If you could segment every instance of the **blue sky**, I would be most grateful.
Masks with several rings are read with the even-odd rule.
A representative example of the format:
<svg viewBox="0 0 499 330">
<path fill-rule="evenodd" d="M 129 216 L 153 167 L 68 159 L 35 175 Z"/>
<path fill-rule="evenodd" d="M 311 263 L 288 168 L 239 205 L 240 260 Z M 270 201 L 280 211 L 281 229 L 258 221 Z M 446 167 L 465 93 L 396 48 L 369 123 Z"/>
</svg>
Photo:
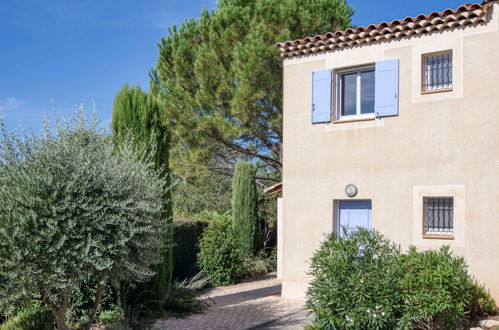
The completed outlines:
<svg viewBox="0 0 499 330">
<path fill-rule="evenodd" d="M 157 41 L 167 34 L 167 28 L 188 18 L 198 17 L 203 7 L 214 8 L 217 0 L 91 0 L 79 1 L 57 0 L 0 0 L 0 109 L 8 128 L 27 127 L 40 128 L 42 113 L 53 116 L 53 109 L 62 114 L 71 112 L 75 105 L 80 104 L 90 107 L 95 102 L 99 116 L 104 123 L 110 123 L 114 95 L 124 83 L 139 84 L 144 88 L 148 89 L 148 70 L 155 65 L 157 54 Z M 349 0 L 356 11 L 352 21 L 356 25 L 366 25 L 449 8 L 457 8 L 464 0 L 425 0 L 411 1 L 389 0 Z"/>
</svg>

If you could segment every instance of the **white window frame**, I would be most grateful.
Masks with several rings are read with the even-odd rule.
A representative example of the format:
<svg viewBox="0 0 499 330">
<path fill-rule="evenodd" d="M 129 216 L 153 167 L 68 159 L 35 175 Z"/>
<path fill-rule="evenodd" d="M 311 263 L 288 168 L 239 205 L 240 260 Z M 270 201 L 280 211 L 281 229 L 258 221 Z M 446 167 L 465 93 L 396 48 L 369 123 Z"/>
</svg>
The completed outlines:
<svg viewBox="0 0 499 330">
<path fill-rule="evenodd" d="M 336 109 L 335 113 L 336 117 L 336 120 L 342 120 L 370 118 L 375 118 L 375 112 L 371 113 L 363 114 L 361 112 L 361 106 L 362 102 L 361 97 L 362 93 L 361 86 L 361 73 L 370 71 L 375 72 L 375 64 L 367 65 L 338 70 L 335 72 L 336 96 Z M 357 73 L 356 81 L 357 85 L 356 92 L 356 115 L 341 115 L 342 105 L 343 107 L 342 92 L 342 85 L 341 80 L 344 75 L 353 73 Z"/>
</svg>

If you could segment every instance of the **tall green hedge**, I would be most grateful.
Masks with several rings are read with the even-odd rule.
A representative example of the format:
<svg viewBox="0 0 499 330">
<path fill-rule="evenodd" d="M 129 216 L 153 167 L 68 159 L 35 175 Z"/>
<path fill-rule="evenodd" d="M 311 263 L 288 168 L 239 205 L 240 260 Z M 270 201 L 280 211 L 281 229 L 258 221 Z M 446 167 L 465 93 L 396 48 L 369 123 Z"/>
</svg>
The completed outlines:
<svg viewBox="0 0 499 330">
<path fill-rule="evenodd" d="M 236 283 L 242 274 L 243 259 L 229 219 L 222 218 L 212 221 L 204 231 L 199 243 L 200 251 L 198 255 L 198 264 L 202 272 L 208 276 L 212 285 L 217 286 L 230 285 Z"/>
<path fill-rule="evenodd" d="M 233 182 L 232 215 L 232 224 L 235 236 L 244 257 L 249 257 L 254 255 L 257 245 L 258 221 L 258 194 L 255 180 L 256 172 L 255 166 L 247 162 L 238 162 L 236 166 Z"/>
<path fill-rule="evenodd" d="M 180 218 L 175 216 L 173 223 L 173 235 L 174 239 L 173 260 L 173 277 L 177 280 L 184 280 L 185 278 L 194 276 L 199 270 L 197 263 L 197 255 L 199 252 L 198 242 L 204 230 L 207 226 L 208 222 L 203 220 Z"/>
</svg>

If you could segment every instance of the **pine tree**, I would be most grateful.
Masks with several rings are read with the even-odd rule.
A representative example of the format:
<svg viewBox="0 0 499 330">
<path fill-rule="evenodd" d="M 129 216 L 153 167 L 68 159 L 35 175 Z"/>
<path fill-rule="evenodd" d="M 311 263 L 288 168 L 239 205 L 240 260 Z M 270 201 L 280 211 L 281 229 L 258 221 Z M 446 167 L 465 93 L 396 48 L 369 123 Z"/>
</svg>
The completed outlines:
<svg viewBox="0 0 499 330">
<path fill-rule="evenodd" d="M 170 145 L 170 132 L 166 124 L 163 110 L 157 97 L 143 91 L 139 86 L 131 87 L 126 84 L 117 94 L 114 101 L 112 119 L 112 131 L 115 142 L 119 145 L 129 136 L 139 147 L 148 149 L 152 154 L 155 165 L 155 170 L 160 170 L 167 187 L 170 187 L 169 155 Z M 169 295 L 173 266 L 172 248 L 168 247 L 161 252 L 163 261 L 156 270 L 157 274 L 154 280 L 154 288 L 160 301 L 165 301 Z M 172 217 L 171 194 L 170 190 L 166 189 L 163 196 L 163 204 L 162 217 L 164 224 L 164 239 L 167 246 L 171 246 L 172 237 L 171 228 Z"/>
<path fill-rule="evenodd" d="M 253 255 L 257 246 L 258 210 L 258 197 L 255 179 L 256 171 L 255 167 L 250 162 L 237 162 L 233 182 L 232 217 L 234 233 L 241 249 L 242 253 L 245 257 L 249 257 Z"/>
<path fill-rule="evenodd" d="M 344 0 L 219 0 L 217 9 L 212 11 L 204 10 L 199 19 L 189 19 L 179 26 L 171 27 L 168 35 L 160 41 L 156 70 L 151 72 L 151 78 L 157 82 L 154 88 L 164 102 L 167 118 L 174 121 L 176 128 L 172 137 L 172 162 L 175 172 L 185 176 L 196 176 L 208 170 L 230 172 L 237 160 L 243 157 L 251 157 L 280 173 L 282 166 L 282 60 L 276 42 L 301 38 L 351 26 L 352 7 Z"/>
</svg>

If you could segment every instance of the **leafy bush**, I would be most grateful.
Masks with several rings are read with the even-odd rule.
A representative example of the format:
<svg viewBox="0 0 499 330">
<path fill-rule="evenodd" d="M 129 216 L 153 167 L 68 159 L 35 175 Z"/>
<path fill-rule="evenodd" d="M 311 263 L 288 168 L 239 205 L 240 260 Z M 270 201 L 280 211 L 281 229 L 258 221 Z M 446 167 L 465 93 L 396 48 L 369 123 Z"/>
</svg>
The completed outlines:
<svg viewBox="0 0 499 330">
<path fill-rule="evenodd" d="M 6 322 L 0 325 L 0 330 L 50 330 L 54 329 L 55 323 L 50 311 L 46 306 L 38 302 L 31 302 L 29 306 L 17 313 L 13 317 L 8 318 Z"/>
<path fill-rule="evenodd" d="M 307 304 L 316 316 L 314 326 L 324 329 L 455 329 L 465 326 L 473 320 L 474 315 L 483 314 L 494 311 L 496 305 L 485 290 L 472 281 L 463 258 L 453 256 L 448 246 L 435 251 L 418 252 L 412 246 L 406 254 L 401 254 L 399 247 L 383 237 L 379 232 L 359 229 L 340 238 L 335 234 L 329 235 L 312 258 L 311 274 L 314 278 L 307 293 Z"/>
<path fill-rule="evenodd" d="M 411 247 L 408 254 L 403 257 L 405 272 L 401 280 L 401 289 L 404 297 L 402 310 L 403 316 L 400 321 L 400 325 L 404 328 L 437 329 L 455 329 L 462 326 L 469 313 L 467 308 L 470 300 L 472 289 L 470 276 L 467 271 L 467 266 L 463 258 L 453 256 L 448 246 L 444 246 L 437 251 L 431 251 L 417 252 L 415 248 Z"/>
<path fill-rule="evenodd" d="M 242 272 L 242 256 L 233 232 L 230 220 L 226 218 L 211 222 L 204 232 L 199 243 L 200 251 L 198 255 L 198 263 L 201 270 L 204 274 L 208 275 L 212 284 L 217 286 L 234 284 L 240 277 Z"/>
<path fill-rule="evenodd" d="M 360 229 L 350 234 L 347 239 L 340 238 L 334 233 L 329 235 L 312 258 L 311 274 L 314 278 L 307 293 L 308 297 L 307 306 L 312 310 L 316 317 L 315 323 L 318 328 L 325 329 L 336 329 L 351 328 L 356 329 L 395 328 L 400 315 L 399 304 L 402 298 L 398 285 L 403 270 L 400 257 L 400 248 L 386 240 L 379 232 Z"/>
<path fill-rule="evenodd" d="M 174 279 L 182 279 L 195 275 L 199 270 L 197 266 L 197 255 L 199 252 L 198 242 L 204 230 L 207 226 L 208 222 L 200 220 L 175 217 L 173 223 L 173 237 L 174 241 L 173 258 L 174 265 L 173 272 Z"/>
<path fill-rule="evenodd" d="M 96 286 L 91 294 L 97 300 L 89 314 L 89 326 L 98 307 L 105 281 L 145 280 L 152 276 L 151 266 L 159 262 L 158 252 L 163 246 L 162 234 L 166 228 L 158 215 L 163 205 L 164 184 L 158 172 L 152 170 L 152 161 L 148 159 L 139 160 L 139 154 L 128 144 L 116 149 L 110 138 L 99 128 L 98 122 L 87 120 L 82 109 L 74 118 L 56 123 L 55 128 L 46 126 L 42 135 L 10 134 L 4 128 L 0 146 L 0 238 L 0 308 L 9 308 L 34 299 L 41 299 L 49 306 L 59 329 L 67 329 L 66 317 L 72 293 L 82 279 L 94 278 Z"/>
<path fill-rule="evenodd" d="M 480 284 L 475 280 L 473 280 L 471 294 L 471 298 L 470 303 L 468 308 L 470 311 L 470 318 L 472 321 L 476 321 L 481 318 L 485 318 L 486 316 L 495 315 L 497 312 L 497 307 L 495 302 L 488 291 L 484 286 Z"/>
<path fill-rule="evenodd" d="M 116 306 L 111 309 L 102 310 L 99 314 L 97 318 L 97 321 L 101 323 L 108 324 L 115 322 L 119 320 L 123 319 L 124 313 L 122 309 Z"/>
<path fill-rule="evenodd" d="M 273 246 L 267 254 L 265 250 L 261 250 L 256 256 L 245 259 L 244 263 L 243 272 L 243 277 L 249 277 L 261 275 L 276 271 L 277 267 L 277 248 Z"/>
</svg>

